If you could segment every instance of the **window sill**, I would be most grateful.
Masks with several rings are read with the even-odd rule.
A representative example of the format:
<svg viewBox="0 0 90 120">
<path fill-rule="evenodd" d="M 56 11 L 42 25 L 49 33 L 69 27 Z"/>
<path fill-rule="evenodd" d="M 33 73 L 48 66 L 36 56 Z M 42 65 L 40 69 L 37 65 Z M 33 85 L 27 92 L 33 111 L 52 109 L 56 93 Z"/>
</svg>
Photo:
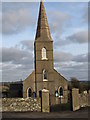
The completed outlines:
<svg viewBox="0 0 90 120">
<path fill-rule="evenodd" d="M 43 81 L 49 81 L 47 79 L 43 79 Z"/>
<path fill-rule="evenodd" d="M 42 58 L 42 60 L 48 60 L 48 58 Z"/>
<path fill-rule="evenodd" d="M 63 96 L 59 96 L 59 98 L 63 98 Z"/>
</svg>

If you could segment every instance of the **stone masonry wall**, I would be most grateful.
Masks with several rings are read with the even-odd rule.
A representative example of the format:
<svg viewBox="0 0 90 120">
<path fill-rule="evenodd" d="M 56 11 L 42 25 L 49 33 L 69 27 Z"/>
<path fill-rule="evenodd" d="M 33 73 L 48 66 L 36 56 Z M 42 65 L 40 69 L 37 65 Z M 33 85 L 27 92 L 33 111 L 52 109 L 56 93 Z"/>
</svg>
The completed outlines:
<svg viewBox="0 0 90 120">
<path fill-rule="evenodd" d="M 0 102 L 2 100 L 2 106 L 0 106 L 0 111 L 4 111 L 2 112 L 9 111 L 13 111 L 11 112 L 16 111 L 35 111 L 36 113 L 36 111 L 40 112 L 41 110 L 41 100 L 39 98 L 35 99 L 31 98 L 5 98 L 1 99 L 0 98 Z"/>
<path fill-rule="evenodd" d="M 85 107 L 90 106 L 90 101 L 89 103 L 90 99 L 90 93 L 86 92 L 88 91 L 83 91 L 83 93 L 79 94 L 79 89 L 74 88 L 73 90 L 72 88 L 72 102 L 71 100 L 72 104 L 71 102 L 72 106 L 74 112 L 75 111 L 81 108 L 81 107 Z"/>
<path fill-rule="evenodd" d="M 81 93 L 83 94 L 79 94 L 79 101 L 80 107 L 85 107 L 89 105 L 88 102 L 89 96 L 90 98 L 89 94 L 85 93 L 87 94 Z"/>
</svg>

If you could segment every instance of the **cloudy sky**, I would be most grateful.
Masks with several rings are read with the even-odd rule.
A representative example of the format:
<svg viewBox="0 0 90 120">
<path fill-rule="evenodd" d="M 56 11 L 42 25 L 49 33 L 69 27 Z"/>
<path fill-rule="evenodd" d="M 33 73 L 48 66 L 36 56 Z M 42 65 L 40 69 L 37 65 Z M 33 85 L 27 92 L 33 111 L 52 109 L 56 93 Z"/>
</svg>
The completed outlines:
<svg viewBox="0 0 90 120">
<path fill-rule="evenodd" d="M 50 29 L 51 35 L 53 40 L 54 58 L 54 65 L 56 70 L 66 78 L 67 78 L 69 81 L 71 77 L 75 77 L 80 80 L 88 80 L 88 3 L 86 2 L 49 2 L 45 2 L 44 4 Z M 2 64 L 2 70 L 0 70 L 1 73 L 2 71 L 2 80 L 5 81 L 16 81 L 21 79 L 24 80 L 34 69 L 34 42 L 36 31 L 37 23 L 39 8 L 40 3 L 38 2 L 26 2 L 28 3 L 22 2 L 3 2 L 2 5 L 2 45 L 0 48 L 2 47 L 2 63 L 0 63 L 0 67 Z"/>
</svg>

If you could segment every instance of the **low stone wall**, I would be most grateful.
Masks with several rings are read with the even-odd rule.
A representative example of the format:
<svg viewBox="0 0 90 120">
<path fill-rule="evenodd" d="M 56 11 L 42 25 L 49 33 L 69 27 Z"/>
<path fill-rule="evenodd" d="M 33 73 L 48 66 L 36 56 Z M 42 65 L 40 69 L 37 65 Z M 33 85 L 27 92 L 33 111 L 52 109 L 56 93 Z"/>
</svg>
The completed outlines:
<svg viewBox="0 0 90 120">
<path fill-rule="evenodd" d="M 2 106 L 0 106 L 0 111 L 4 112 L 7 111 L 13 111 L 11 112 L 16 111 L 35 111 L 36 113 L 36 111 L 40 112 L 41 110 L 41 102 L 40 98 L 35 99 L 31 98 L 4 98 L 2 99 L 0 99 L 0 102 L 2 100 Z"/>
<path fill-rule="evenodd" d="M 85 94 L 83 93 L 79 95 L 79 101 L 80 107 L 84 107 L 88 106 L 88 104 L 89 94 Z"/>
<path fill-rule="evenodd" d="M 79 89 L 73 88 L 72 91 L 72 95 L 71 96 L 72 98 L 71 102 L 72 106 L 72 110 L 75 111 L 81 108 L 81 107 L 85 107 L 90 106 L 90 101 L 89 103 L 90 97 L 90 93 L 87 93 L 87 91 L 82 92 L 84 93 L 79 94 Z"/>
<path fill-rule="evenodd" d="M 90 108 L 90 92 L 88 95 L 88 105 Z"/>
</svg>

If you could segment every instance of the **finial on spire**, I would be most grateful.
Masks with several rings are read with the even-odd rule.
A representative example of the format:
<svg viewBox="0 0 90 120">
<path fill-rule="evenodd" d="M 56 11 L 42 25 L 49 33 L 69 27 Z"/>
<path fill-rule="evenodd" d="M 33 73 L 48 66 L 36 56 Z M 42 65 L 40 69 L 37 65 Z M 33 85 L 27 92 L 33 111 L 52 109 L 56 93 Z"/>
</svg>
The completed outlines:
<svg viewBox="0 0 90 120">
<path fill-rule="evenodd" d="M 43 2 L 43 0 L 40 1 Z"/>
</svg>

